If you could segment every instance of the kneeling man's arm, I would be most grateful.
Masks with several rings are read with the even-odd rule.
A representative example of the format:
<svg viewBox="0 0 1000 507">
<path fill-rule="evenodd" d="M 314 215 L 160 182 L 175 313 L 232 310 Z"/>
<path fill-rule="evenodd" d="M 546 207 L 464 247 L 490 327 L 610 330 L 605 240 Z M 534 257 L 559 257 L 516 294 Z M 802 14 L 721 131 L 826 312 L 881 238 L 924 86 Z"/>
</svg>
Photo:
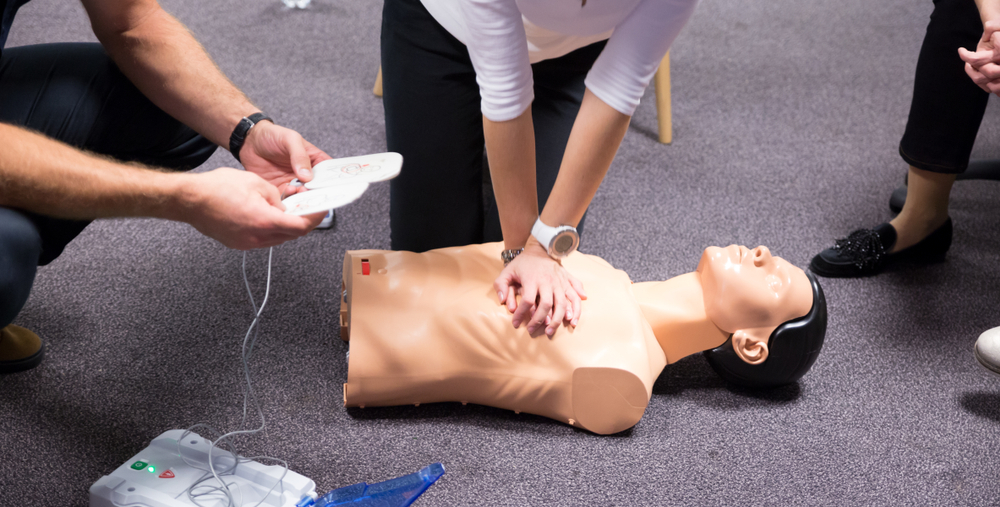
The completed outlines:
<svg viewBox="0 0 1000 507">
<path fill-rule="evenodd" d="M 180 22 L 162 9 L 156 0 L 83 0 L 96 36 L 125 75 L 154 103 L 169 114 L 220 146 L 228 149 L 230 136 L 241 119 L 260 110 L 221 72 L 202 46 Z M 295 176 L 304 181 L 311 180 L 311 166 L 330 157 L 306 141 L 296 132 L 262 121 L 251 130 L 238 157 L 247 169 L 258 174 L 282 190 Z"/>
<path fill-rule="evenodd" d="M 0 123 L 0 206 L 27 210 L 59 218 L 86 219 L 121 216 L 149 216 L 187 222 L 203 233 L 232 248 L 245 249 L 272 246 L 307 234 L 322 218 L 322 214 L 303 217 L 283 213 L 278 189 L 255 174 L 223 167 L 206 173 L 167 173 L 133 164 L 126 164 L 87 153 L 23 128 Z"/>
</svg>

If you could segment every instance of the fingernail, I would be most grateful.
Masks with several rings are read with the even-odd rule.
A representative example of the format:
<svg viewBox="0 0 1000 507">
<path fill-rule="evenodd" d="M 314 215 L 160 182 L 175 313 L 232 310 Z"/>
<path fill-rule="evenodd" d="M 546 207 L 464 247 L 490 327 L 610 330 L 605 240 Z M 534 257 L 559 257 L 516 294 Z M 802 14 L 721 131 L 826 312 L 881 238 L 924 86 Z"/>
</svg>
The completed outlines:
<svg viewBox="0 0 1000 507">
<path fill-rule="evenodd" d="M 536 328 L 535 326 L 530 326 L 526 329 L 529 331 L 529 334 L 533 334 L 535 332 Z"/>
<path fill-rule="evenodd" d="M 578 319 L 573 319 L 572 324 L 575 328 L 576 327 L 578 323 Z"/>
<path fill-rule="evenodd" d="M 571 310 L 567 310 L 566 317 L 567 319 L 572 320 L 573 316 L 573 315 Z"/>
<path fill-rule="evenodd" d="M 513 320 L 512 322 L 513 326 L 515 329 L 519 327 L 520 322 L 516 320 Z"/>
<path fill-rule="evenodd" d="M 306 177 L 310 177 L 312 176 L 312 172 L 310 169 L 306 168 L 301 168 L 299 171 L 301 175 L 305 176 Z"/>
<path fill-rule="evenodd" d="M 498 291 L 498 297 L 500 302 L 503 303 L 504 301 L 504 295 L 502 291 Z"/>
<path fill-rule="evenodd" d="M 555 330 L 551 328 L 547 329 L 546 330 L 546 334 L 550 337 L 553 335 Z"/>
</svg>

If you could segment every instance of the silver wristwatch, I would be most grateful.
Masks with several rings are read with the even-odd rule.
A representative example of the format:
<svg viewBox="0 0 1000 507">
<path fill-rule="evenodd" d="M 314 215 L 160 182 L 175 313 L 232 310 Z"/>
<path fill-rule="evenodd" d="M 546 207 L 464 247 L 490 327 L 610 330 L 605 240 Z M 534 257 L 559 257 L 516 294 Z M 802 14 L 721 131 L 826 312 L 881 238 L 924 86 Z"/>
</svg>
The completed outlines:
<svg viewBox="0 0 1000 507">
<path fill-rule="evenodd" d="M 536 238 L 547 251 L 549 256 L 556 259 L 560 259 L 568 255 L 577 249 L 580 241 L 580 237 L 575 227 L 564 225 L 556 227 L 551 227 L 543 223 L 540 217 L 536 221 L 531 232 L 532 236 Z"/>
<path fill-rule="evenodd" d="M 523 252 L 524 248 L 519 248 L 517 249 L 509 249 L 502 251 L 501 255 L 501 259 L 503 260 L 505 266 L 509 264 L 513 259 Z"/>
</svg>

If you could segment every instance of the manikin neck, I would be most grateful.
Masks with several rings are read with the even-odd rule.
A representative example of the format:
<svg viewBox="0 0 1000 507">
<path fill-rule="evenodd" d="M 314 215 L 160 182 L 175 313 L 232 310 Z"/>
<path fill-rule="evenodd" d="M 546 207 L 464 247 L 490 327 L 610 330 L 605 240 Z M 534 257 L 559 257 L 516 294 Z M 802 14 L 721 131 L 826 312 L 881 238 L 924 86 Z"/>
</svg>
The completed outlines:
<svg viewBox="0 0 1000 507">
<path fill-rule="evenodd" d="M 678 276 L 662 282 L 646 282 L 633 284 L 633 291 L 641 309 L 669 363 L 673 363 L 691 354 L 715 348 L 725 343 L 730 336 L 708 319 L 705 308 L 701 283 L 698 274 L 693 272 Z"/>
</svg>

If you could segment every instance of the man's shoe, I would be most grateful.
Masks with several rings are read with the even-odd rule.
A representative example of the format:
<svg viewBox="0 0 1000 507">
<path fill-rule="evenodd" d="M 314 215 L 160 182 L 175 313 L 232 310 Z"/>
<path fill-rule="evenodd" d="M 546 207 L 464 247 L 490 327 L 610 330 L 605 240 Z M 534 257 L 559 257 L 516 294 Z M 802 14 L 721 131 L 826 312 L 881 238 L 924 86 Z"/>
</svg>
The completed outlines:
<svg viewBox="0 0 1000 507">
<path fill-rule="evenodd" d="M 13 373 L 30 369 L 40 364 L 44 356 L 44 347 L 39 337 L 28 329 L 13 324 L 0 329 L 0 374 Z"/>
<path fill-rule="evenodd" d="M 995 373 L 1000 374 L 1000 327 L 996 327 L 983 332 L 979 337 L 974 347 L 974 354 L 979 363 L 988 369 Z"/>
<path fill-rule="evenodd" d="M 881 224 L 872 229 L 860 229 L 853 232 L 846 238 L 837 240 L 836 245 L 821 252 L 813 258 L 810 264 L 811 271 L 818 275 L 826 277 L 857 277 L 870 276 L 878 273 L 893 263 L 907 263 L 923 264 L 943 261 L 952 241 L 952 222 L 949 217 L 944 224 L 921 241 L 899 252 L 889 253 L 895 244 L 897 237 L 895 229 L 888 223 Z"/>
<path fill-rule="evenodd" d="M 324 218 L 319 225 L 317 225 L 316 229 L 330 229 L 333 225 L 335 218 L 335 210 L 329 210 L 327 214 Z"/>
</svg>

